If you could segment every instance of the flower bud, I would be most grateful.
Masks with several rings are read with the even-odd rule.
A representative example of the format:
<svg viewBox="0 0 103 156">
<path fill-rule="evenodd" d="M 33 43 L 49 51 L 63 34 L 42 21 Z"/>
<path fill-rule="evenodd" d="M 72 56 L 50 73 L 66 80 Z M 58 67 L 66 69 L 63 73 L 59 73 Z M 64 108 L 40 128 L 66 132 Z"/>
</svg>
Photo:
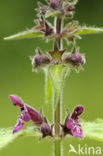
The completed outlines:
<svg viewBox="0 0 103 156">
<path fill-rule="evenodd" d="M 68 11 L 74 11 L 75 10 L 75 6 L 70 6 L 65 9 Z"/>
<path fill-rule="evenodd" d="M 35 70 L 36 67 L 37 68 L 43 67 L 49 64 L 51 60 L 50 59 L 49 57 L 40 52 L 39 48 L 38 51 L 38 52 L 36 56 L 32 57 L 29 58 L 32 60 L 32 64 Z"/>
<path fill-rule="evenodd" d="M 71 116 L 73 120 L 74 119 L 78 119 L 76 118 L 82 114 L 84 110 L 83 106 L 76 106 L 74 109 L 74 110 Z"/>
<path fill-rule="evenodd" d="M 65 62 L 68 63 L 69 63 L 74 67 L 76 67 L 77 65 L 77 67 L 80 66 L 84 65 L 85 64 L 85 60 L 84 56 L 77 52 L 73 52 L 71 53 L 65 58 Z"/>
<path fill-rule="evenodd" d="M 36 3 L 38 4 L 38 9 L 34 9 L 40 13 L 38 14 L 42 16 L 43 15 L 45 15 L 45 13 L 46 13 L 48 9 L 47 6 L 46 6 L 40 2 Z"/>
<path fill-rule="evenodd" d="M 35 55 L 34 61 L 34 65 L 35 67 L 39 67 L 43 65 L 45 65 L 51 62 L 50 61 L 50 60 L 48 56 L 44 55 L 37 55 L 36 57 Z"/>
<path fill-rule="evenodd" d="M 51 36 L 53 33 L 54 32 L 52 26 L 41 16 L 42 17 L 38 20 L 35 20 L 35 23 L 38 25 L 34 28 L 45 33 L 43 34 L 46 36 Z"/>
<path fill-rule="evenodd" d="M 50 6 L 52 9 L 57 9 L 59 5 L 60 1 L 58 0 L 52 0 Z"/>
<path fill-rule="evenodd" d="M 51 36 L 53 32 L 53 28 L 46 22 L 45 23 L 45 28 L 44 33 L 45 31 L 45 36 Z"/>
<path fill-rule="evenodd" d="M 47 123 L 43 123 L 41 126 L 41 131 L 43 135 L 43 137 L 50 136 L 52 136 L 52 131 L 51 126 Z"/>
</svg>

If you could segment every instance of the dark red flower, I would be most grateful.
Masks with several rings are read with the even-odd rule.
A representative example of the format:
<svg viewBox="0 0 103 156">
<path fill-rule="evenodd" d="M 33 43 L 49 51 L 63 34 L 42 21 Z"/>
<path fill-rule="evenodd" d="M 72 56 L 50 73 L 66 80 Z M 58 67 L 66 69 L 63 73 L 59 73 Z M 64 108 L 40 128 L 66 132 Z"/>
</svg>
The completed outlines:
<svg viewBox="0 0 103 156">
<path fill-rule="evenodd" d="M 27 122 L 30 120 L 32 120 L 34 123 L 40 125 L 38 124 L 42 124 L 43 120 L 43 118 L 39 112 L 38 112 L 33 108 L 26 104 L 24 104 L 22 100 L 18 96 L 14 95 L 11 95 L 9 96 L 14 105 L 15 105 L 20 108 L 20 114 L 19 114 L 17 122 L 13 130 L 13 133 L 17 132 L 23 128 L 24 122 L 24 121 Z"/>
<path fill-rule="evenodd" d="M 78 137 L 82 138 L 83 136 L 83 130 L 82 130 L 79 118 L 79 114 L 80 116 L 82 114 L 84 110 L 83 106 L 76 106 L 74 109 L 73 113 L 69 116 L 68 115 L 65 121 L 65 124 L 61 127 L 63 127 L 64 135 L 69 134 L 73 135 L 74 137 Z"/>
</svg>

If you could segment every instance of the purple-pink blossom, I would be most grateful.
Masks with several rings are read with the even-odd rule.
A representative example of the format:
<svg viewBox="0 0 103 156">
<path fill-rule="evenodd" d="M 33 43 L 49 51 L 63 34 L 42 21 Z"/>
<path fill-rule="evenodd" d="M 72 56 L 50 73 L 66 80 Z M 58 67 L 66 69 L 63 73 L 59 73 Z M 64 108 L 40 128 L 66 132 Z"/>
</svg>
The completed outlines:
<svg viewBox="0 0 103 156">
<path fill-rule="evenodd" d="M 43 122 L 43 118 L 39 112 L 38 112 L 33 108 L 28 105 L 23 103 L 22 99 L 15 95 L 10 95 L 10 98 L 12 102 L 14 105 L 19 107 L 20 109 L 20 113 L 18 117 L 17 122 L 13 130 L 13 133 L 17 132 L 23 128 L 24 122 L 29 122 L 27 121 L 31 120 L 36 124 L 41 124 Z"/>
<path fill-rule="evenodd" d="M 22 100 L 22 99 L 15 95 L 10 95 L 9 97 L 14 105 L 15 105 L 21 108 L 25 105 L 24 104 Z"/>
<path fill-rule="evenodd" d="M 76 106 L 74 109 L 72 114 L 66 118 L 65 123 L 63 127 L 64 132 L 65 136 L 66 134 L 70 134 L 74 136 L 75 137 L 77 137 L 82 138 L 83 136 L 83 131 L 80 123 L 79 116 L 83 113 L 84 109 L 83 106 Z"/>
<path fill-rule="evenodd" d="M 24 123 L 22 119 L 18 119 L 16 124 L 13 130 L 13 133 L 15 133 L 19 131 L 23 128 Z"/>
</svg>

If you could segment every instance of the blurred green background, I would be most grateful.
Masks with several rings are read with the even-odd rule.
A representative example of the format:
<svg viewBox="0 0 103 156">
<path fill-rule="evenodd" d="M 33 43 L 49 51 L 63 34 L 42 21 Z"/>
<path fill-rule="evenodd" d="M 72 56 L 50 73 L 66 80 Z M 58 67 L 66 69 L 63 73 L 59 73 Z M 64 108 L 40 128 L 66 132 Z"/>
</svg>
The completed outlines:
<svg viewBox="0 0 103 156">
<path fill-rule="evenodd" d="M 44 112 L 51 121 L 51 108 L 45 107 L 44 102 L 45 98 L 44 89 L 44 84 L 45 80 L 43 72 L 37 73 L 32 73 L 31 63 L 28 56 L 35 54 L 35 47 L 40 46 L 42 50 L 46 50 L 53 46 L 50 44 L 52 43 L 46 44 L 40 39 L 23 40 L 5 41 L 4 42 L 3 37 L 14 34 L 27 28 L 31 28 L 34 24 L 33 23 L 33 19 L 36 18 L 36 12 L 33 10 L 36 6 L 37 0 L 15 0 L 0 0 L 0 127 L 7 127 L 14 126 L 16 122 L 19 111 L 19 109 L 13 106 L 10 101 L 8 97 L 11 94 L 16 94 L 23 98 L 25 102 L 33 106 L 39 110 L 42 105 L 44 106 Z M 86 54 L 87 62 L 85 66 L 85 70 L 80 72 L 81 73 L 77 74 L 73 70 L 68 78 L 67 76 L 64 90 L 63 103 L 63 117 L 64 115 L 65 107 L 68 106 L 72 112 L 74 106 L 79 104 L 83 104 L 85 108 L 85 112 L 82 116 L 83 119 L 88 120 L 94 120 L 97 118 L 103 118 L 103 34 L 96 35 L 83 36 L 83 40 L 80 40 L 78 43 L 81 52 Z M 8 146 L 8 147 L 0 151 L 0 156 L 14 156 L 20 155 L 26 156 L 30 155 L 47 156 L 52 156 L 52 143 L 50 140 L 46 139 L 39 142 L 36 138 L 19 138 Z M 76 8 L 76 13 L 74 18 L 79 20 L 80 24 L 84 25 L 102 27 L 103 25 L 103 0 L 80 0 Z M 81 145 L 100 146 L 103 148 L 103 145 L 99 142 L 85 139 L 85 140 L 74 139 L 72 140 L 64 140 L 64 156 L 68 156 L 69 142 L 76 146 L 79 142 Z"/>
</svg>

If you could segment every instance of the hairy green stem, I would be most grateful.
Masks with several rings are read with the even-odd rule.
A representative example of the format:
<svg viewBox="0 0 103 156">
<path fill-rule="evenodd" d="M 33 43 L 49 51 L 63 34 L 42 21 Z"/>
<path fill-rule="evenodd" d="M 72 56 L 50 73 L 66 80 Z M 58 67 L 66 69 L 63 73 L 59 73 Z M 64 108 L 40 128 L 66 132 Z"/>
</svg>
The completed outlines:
<svg viewBox="0 0 103 156">
<path fill-rule="evenodd" d="M 58 102 L 58 104 L 54 115 L 54 119 L 55 131 L 55 136 L 60 136 L 61 135 L 60 128 L 61 113 L 61 108 L 60 110 L 61 106 L 61 97 Z M 59 16 L 56 20 L 56 33 L 59 34 L 60 34 L 62 25 L 62 20 Z M 62 46 L 61 37 L 60 39 L 59 37 L 55 39 L 54 46 L 55 49 L 59 49 L 60 50 Z"/>
<path fill-rule="evenodd" d="M 62 19 L 59 17 L 57 17 L 56 20 L 56 34 L 58 34 L 59 35 L 61 31 L 62 25 Z M 62 48 L 62 44 L 60 36 L 59 38 L 58 36 L 55 40 L 54 44 L 54 48 L 55 50 L 58 49 L 60 50 Z"/>
<path fill-rule="evenodd" d="M 55 128 L 55 136 L 60 136 L 61 134 L 60 130 L 60 126 L 61 114 L 61 100 L 59 98 L 59 101 L 54 115 L 55 117 L 54 116 Z"/>
<path fill-rule="evenodd" d="M 54 139 L 54 151 L 53 156 L 62 156 L 62 144 L 60 139 L 56 139 L 55 141 Z"/>
</svg>

